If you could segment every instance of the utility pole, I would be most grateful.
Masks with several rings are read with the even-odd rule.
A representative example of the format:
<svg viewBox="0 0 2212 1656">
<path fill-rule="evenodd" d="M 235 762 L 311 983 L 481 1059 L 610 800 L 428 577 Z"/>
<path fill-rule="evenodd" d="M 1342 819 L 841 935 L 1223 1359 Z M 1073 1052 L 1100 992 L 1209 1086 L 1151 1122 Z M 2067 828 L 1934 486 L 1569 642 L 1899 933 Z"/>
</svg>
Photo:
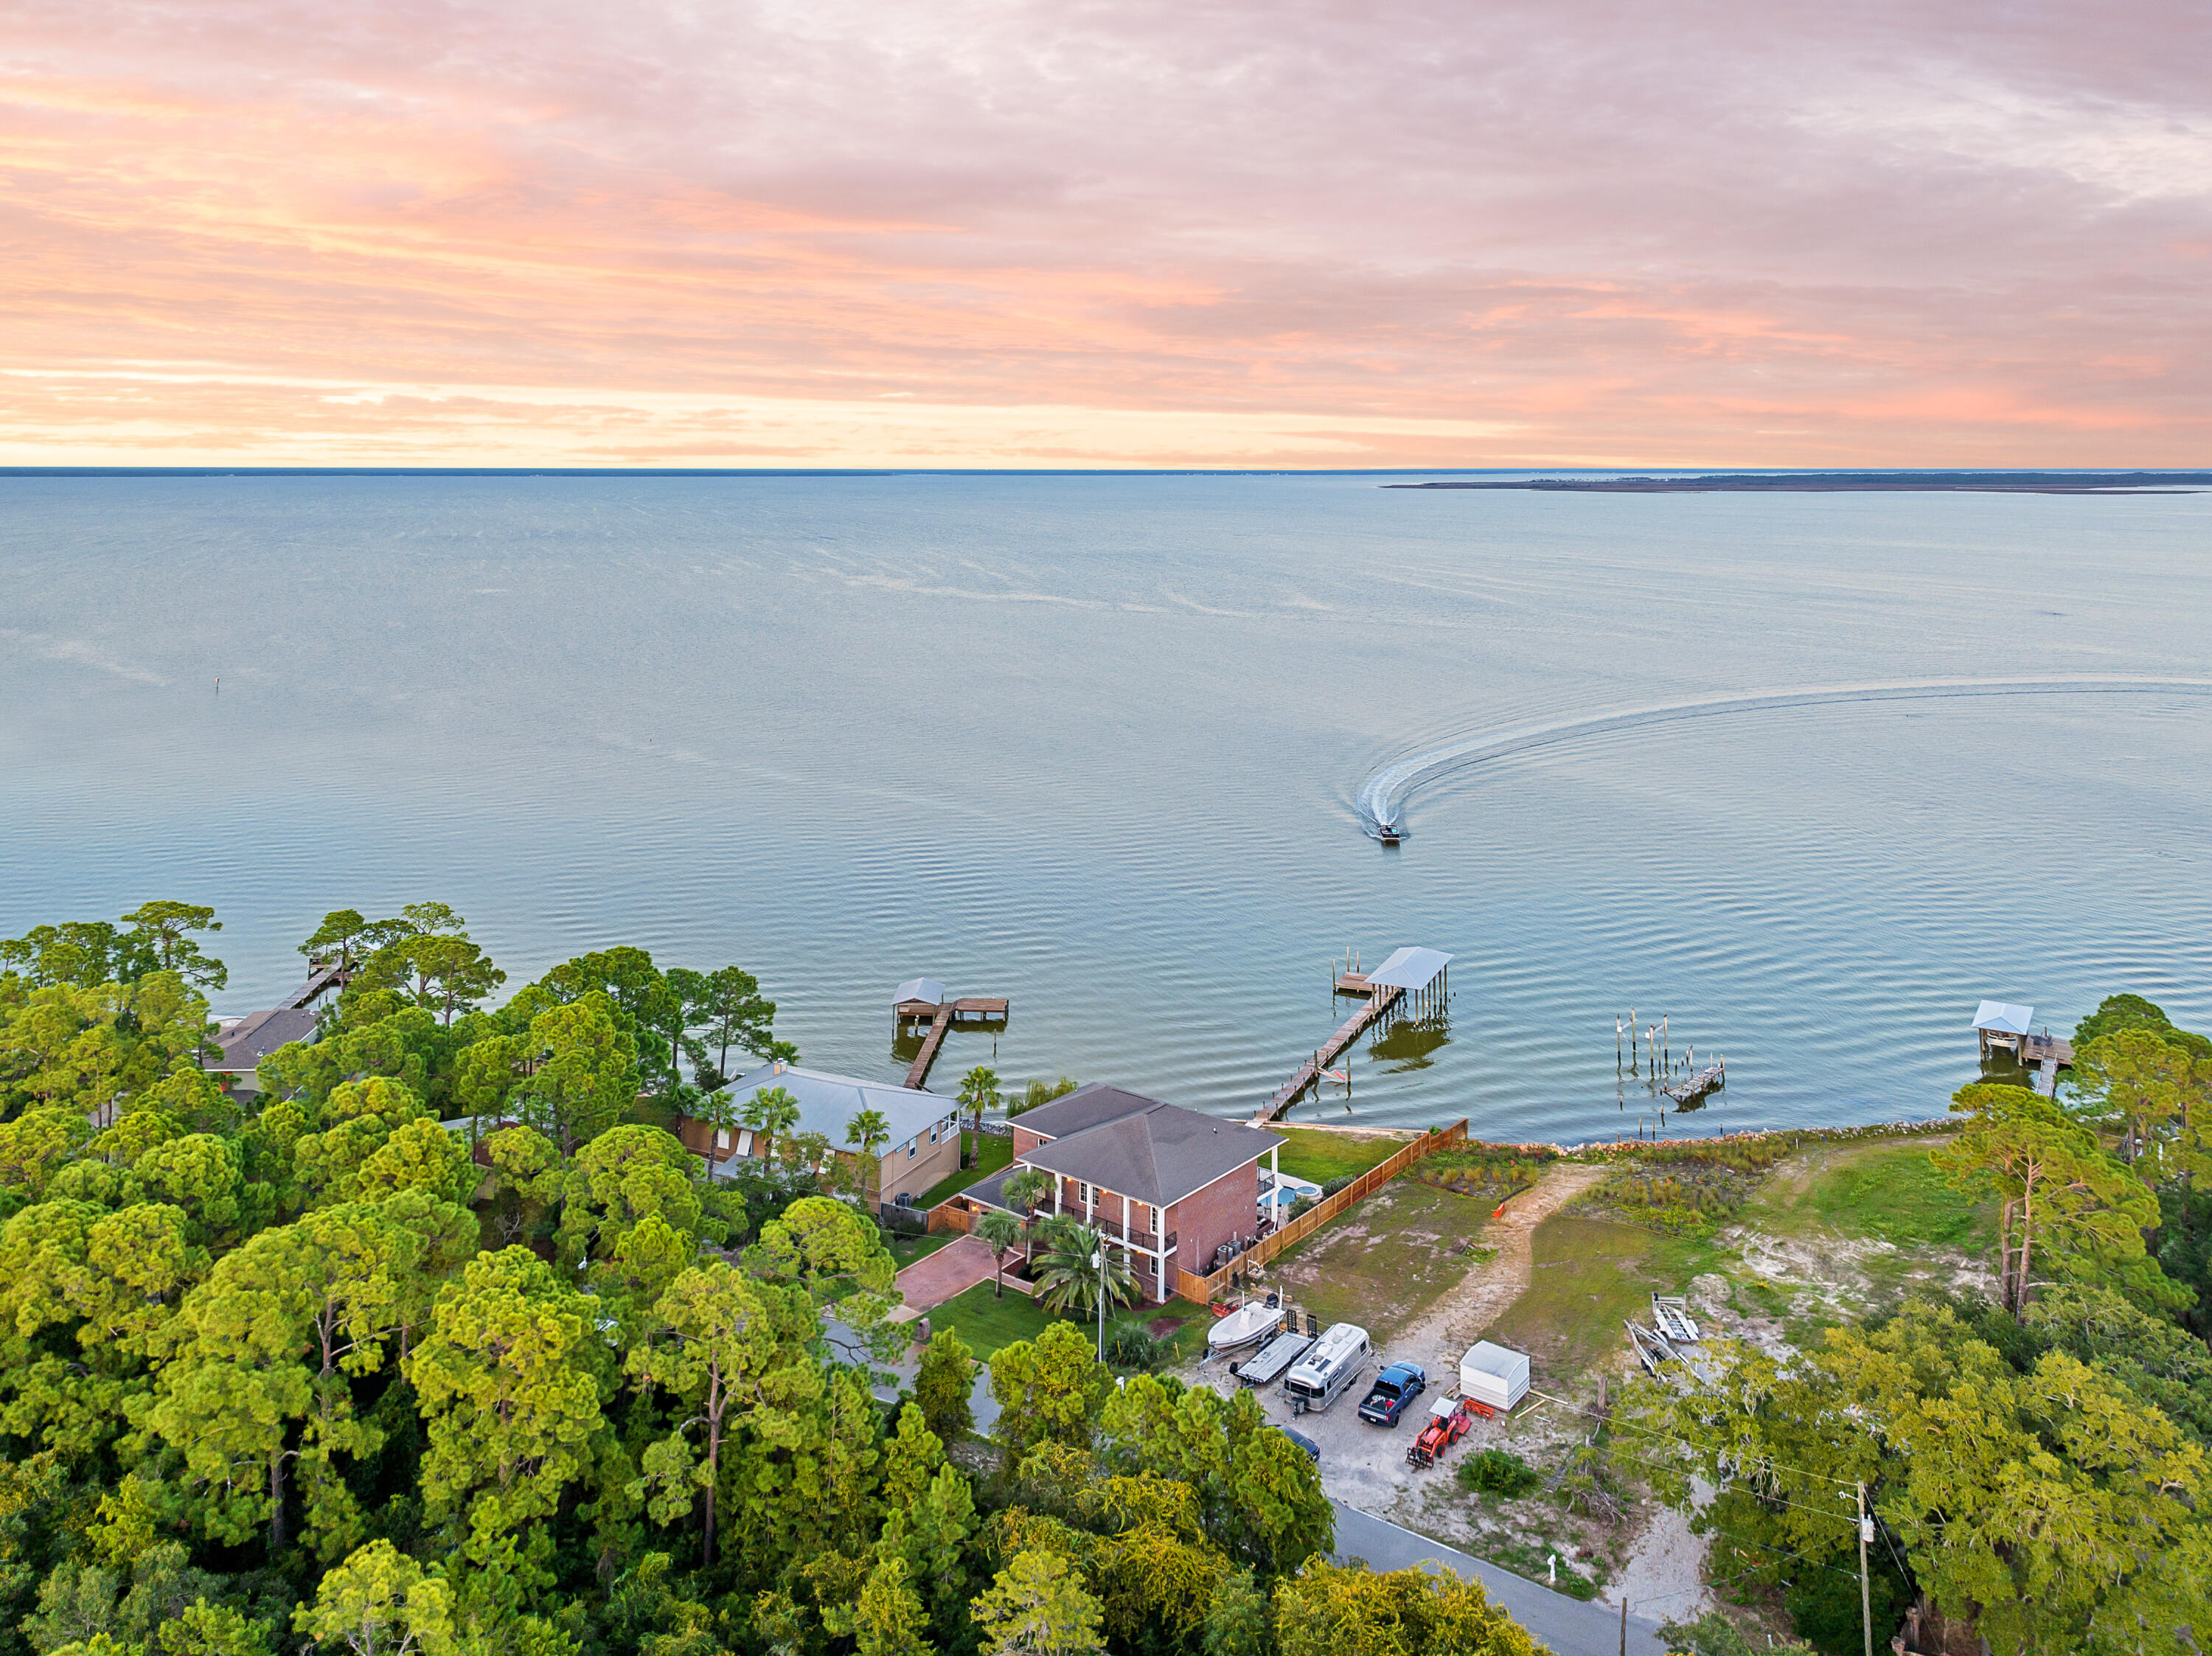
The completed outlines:
<svg viewBox="0 0 2212 1656">
<path fill-rule="evenodd" d="M 1100 1362 L 1103 1363 L 1103 1329 L 1106 1295 L 1105 1248 L 1103 1240 L 1090 1263 L 1100 1271 L 1098 1300 L 1098 1331 L 1097 1356 Z M 1862 1561 L 1863 1566 L 1863 1548 L 1862 1548 Z"/>
<path fill-rule="evenodd" d="M 1624 1598 L 1621 1607 L 1620 1640 L 1620 1656 L 1626 1656 L 1627 1642 L 1626 1636 L 1627 1633 L 1626 1623 L 1628 1611 L 1627 1600 Z"/>
<path fill-rule="evenodd" d="M 1858 1515 L 1858 1547 L 1864 1656 L 1872 1656 L 1873 1650 L 1867 1548 L 1872 1536 L 1873 1524 L 1867 1515 L 1864 1483 L 1863 1480 L 1856 1484 Z"/>
</svg>

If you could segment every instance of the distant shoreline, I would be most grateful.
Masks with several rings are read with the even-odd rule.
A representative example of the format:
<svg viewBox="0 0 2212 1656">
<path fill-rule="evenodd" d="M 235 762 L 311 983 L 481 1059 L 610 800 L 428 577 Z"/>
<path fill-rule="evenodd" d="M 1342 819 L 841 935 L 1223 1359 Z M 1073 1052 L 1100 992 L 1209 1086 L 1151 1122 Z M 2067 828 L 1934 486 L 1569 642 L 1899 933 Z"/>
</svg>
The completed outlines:
<svg viewBox="0 0 2212 1656">
<path fill-rule="evenodd" d="M 1976 492 L 2051 494 L 2175 494 L 2200 493 L 2212 488 L 2212 472 L 2131 472 L 2106 474 L 2054 472 L 1925 473 L 1838 472 L 1777 474 L 1718 474 L 1689 476 L 1561 477 L 1382 484 L 1385 488 L 1512 490 L 1590 493 L 1826 492 Z"/>
</svg>

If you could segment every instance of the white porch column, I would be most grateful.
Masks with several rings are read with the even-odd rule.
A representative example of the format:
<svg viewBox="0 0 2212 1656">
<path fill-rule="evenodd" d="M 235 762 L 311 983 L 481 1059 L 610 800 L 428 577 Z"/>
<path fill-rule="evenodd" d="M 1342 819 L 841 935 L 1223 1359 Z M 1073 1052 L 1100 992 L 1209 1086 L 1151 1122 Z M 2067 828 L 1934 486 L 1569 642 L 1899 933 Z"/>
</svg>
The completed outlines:
<svg viewBox="0 0 2212 1656">
<path fill-rule="evenodd" d="M 1270 1203 L 1268 1212 L 1271 1221 L 1279 1226 L 1283 1216 L 1279 1168 L 1279 1143 L 1271 1145 L 1269 1155 L 1271 1181 Z"/>
<path fill-rule="evenodd" d="M 1122 1240 L 1126 1247 L 1131 1244 L 1131 1205 L 1129 1198 L 1125 1192 L 1121 1200 L 1122 1210 L 1123 1236 Z"/>
<path fill-rule="evenodd" d="M 1064 1180 L 1055 1173 L 1054 1188 L 1054 1212 L 1056 1217 L 1063 1211 L 1062 1202 L 1064 1186 Z"/>
</svg>

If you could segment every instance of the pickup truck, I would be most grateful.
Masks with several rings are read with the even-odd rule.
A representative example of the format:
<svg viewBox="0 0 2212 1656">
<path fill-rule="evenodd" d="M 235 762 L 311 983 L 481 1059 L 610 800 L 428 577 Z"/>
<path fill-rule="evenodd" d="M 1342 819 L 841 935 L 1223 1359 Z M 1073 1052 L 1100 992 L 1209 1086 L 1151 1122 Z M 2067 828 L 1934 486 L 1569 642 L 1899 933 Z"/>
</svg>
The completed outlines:
<svg viewBox="0 0 2212 1656">
<path fill-rule="evenodd" d="M 1358 1417 L 1371 1423 L 1395 1427 L 1408 1404 L 1425 1389 L 1425 1373 L 1419 1365 L 1396 1362 L 1382 1369 L 1358 1408 Z"/>
</svg>

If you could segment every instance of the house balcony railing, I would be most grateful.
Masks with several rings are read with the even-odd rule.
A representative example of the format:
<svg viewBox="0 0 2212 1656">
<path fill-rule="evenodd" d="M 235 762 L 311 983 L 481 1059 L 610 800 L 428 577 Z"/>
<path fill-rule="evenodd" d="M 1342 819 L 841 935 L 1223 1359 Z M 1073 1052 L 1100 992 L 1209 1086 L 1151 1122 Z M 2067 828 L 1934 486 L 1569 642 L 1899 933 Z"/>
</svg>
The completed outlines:
<svg viewBox="0 0 2212 1656">
<path fill-rule="evenodd" d="M 1171 1232 L 1163 1240 L 1157 1234 L 1134 1226 L 1125 1227 L 1118 1221 L 1109 1219 L 1102 1215 L 1091 1222 L 1093 1227 L 1106 1237 L 1146 1253 L 1174 1253 L 1179 1241 L 1176 1234 Z"/>
</svg>

